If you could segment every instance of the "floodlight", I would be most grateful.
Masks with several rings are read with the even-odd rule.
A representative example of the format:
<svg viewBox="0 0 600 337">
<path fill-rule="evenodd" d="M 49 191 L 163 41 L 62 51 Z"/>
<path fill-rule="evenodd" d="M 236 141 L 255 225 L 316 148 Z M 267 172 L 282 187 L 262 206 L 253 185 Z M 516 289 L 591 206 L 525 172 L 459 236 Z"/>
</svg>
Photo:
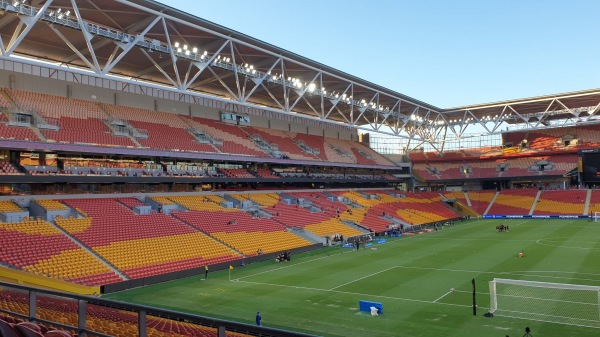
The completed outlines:
<svg viewBox="0 0 600 337">
<path fill-rule="evenodd" d="M 175 48 L 179 48 L 180 45 L 179 42 L 175 42 L 174 46 Z"/>
<path fill-rule="evenodd" d="M 188 47 L 185 43 L 183 46 L 184 51 L 185 50 L 189 49 L 188 48 Z"/>
<path fill-rule="evenodd" d="M 189 50 L 185 50 L 185 55 L 188 56 L 190 55 L 190 51 Z"/>
<path fill-rule="evenodd" d="M 64 14 L 68 17 L 69 16 L 71 12 L 69 11 L 71 10 L 66 10 L 68 11 Z"/>
<path fill-rule="evenodd" d="M 177 48 L 177 52 L 180 53 L 182 52 L 182 49 L 181 48 Z"/>
<path fill-rule="evenodd" d="M 19 1 L 14 1 L 13 3 L 13 7 L 14 5 L 15 7 L 19 5 Z"/>
</svg>

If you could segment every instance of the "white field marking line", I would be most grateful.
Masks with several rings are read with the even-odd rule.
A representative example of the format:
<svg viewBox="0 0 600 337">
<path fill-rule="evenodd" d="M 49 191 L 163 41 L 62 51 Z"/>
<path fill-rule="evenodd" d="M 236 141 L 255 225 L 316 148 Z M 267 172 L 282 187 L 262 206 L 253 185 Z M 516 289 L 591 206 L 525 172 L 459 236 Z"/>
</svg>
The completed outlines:
<svg viewBox="0 0 600 337">
<path fill-rule="evenodd" d="M 489 271 L 467 270 L 456 269 L 436 268 L 420 267 L 400 266 L 396 266 L 399 268 L 414 269 L 421 270 L 444 271 L 452 272 L 475 273 L 485 274 L 504 275 L 529 276 L 533 276 L 554 279 L 562 279 L 584 281 L 592 281 L 599 282 L 600 280 L 596 279 L 577 278 L 556 276 L 538 275 L 533 275 L 530 273 L 534 273 L 537 271 L 515 271 L 501 272 Z M 562 271 L 540 271 L 546 273 L 559 273 Z M 575 272 L 567 272 L 570 273 L 577 273 Z M 593 275 L 599 275 L 597 274 L 590 274 Z"/>
<path fill-rule="evenodd" d="M 555 315 L 545 314 L 537 314 L 529 312 L 524 312 L 512 310 L 506 310 L 498 309 L 501 311 L 506 311 L 512 313 L 527 314 L 531 315 L 532 314 L 538 316 L 554 318 L 563 318 L 570 319 L 578 321 L 584 321 L 598 323 L 598 320 L 593 320 L 581 318 L 576 318 L 572 317 Z M 501 316 L 503 315 L 499 315 L 497 316 Z M 597 325 L 596 328 L 598 328 Z"/>
<path fill-rule="evenodd" d="M 472 305 L 466 305 L 449 303 L 439 302 L 435 302 L 435 303 L 431 301 L 414 299 L 397 297 L 381 295 L 368 294 L 335 290 L 329 289 L 313 288 L 307 287 L 276 284 L 258 282 L 248 281 L 239 281 L 239 283 L 243 283 L 259 285 L 270 286 L 275 286 L 279 287 L 296 289 L 309 290 L 323 292 L 330 292 L 342 294 L 353 295 L 365 297 L 372 297 L 388 299 L 394 300 L 407 301 L 428 304 L 439 304 L 451 306 L 466 307 L 472 307 Z"/>
<path fill-rule="evenodd" d="M 350 250 L 340 253 L 338 253 L 320 257 L 305 261 L 297 263 L 291 264 L 281 267 L 270 269 L 265 271 L 244 276 L 237 278 L 239 280 L 259 275 L 279 270 L 306 263 L 323 259 L 329 257 L 352 252 L 355 250 Z M 460 223 L 462 224 L 451 225 L 451 228 L 465 229 L 469 228 L 469 223 Z M 403 242 L 405 240 L 395 240 L 391 241 L 388 241 L 387 244 L 395 244 Z M 426 236 L 413 236 L 416 238 L 426 238 Z M 488 220 L 492 220 L 490 219 L 482 219 L 483 221 Z M 426 234 L 432 234 L 437 232 L 428 233 Z M 521 223 L 529 222 L 525 221 Z M 452 240 L 458 240 L 457 238 Z M 439 233 L 443 231 L 438 231 Z M 522 241 L 527 241 L 526 239 Z"/>
<path fill-rule="evenodd" d="M 530 221 L 531 220 L 525 220 L 527 221 L 523 221 L 515 225 L 516 226 L 518 226 L 526 223 Z"/>
<path fill-rule="evenodd" d="M 453 292 L 453 290 L 451 290 L 449 291 L 443 295 L 434 300 L 433 303 L 435 303 L 447 296 L 449 294 Z"/>
<path fill-rule="evenodd" d="M 237 278 L 239 280 L 271 272 L 291 267 L 293 266 L 311 262 L 338 255 L 354 252 L 354 249 L 350 249 L 350 250 L 339 253 L 331 254 L 324 256 L 312 259 L 297 263 L 291 264 L 281 267 L 271 269 L 261 272 L 252 274 Z M 386 244 L 396 244 L 405 241 L 403 240 L 394 240 L 386 242 Z M 453 226 L 465 228 L 467 224 L 460 224 L 458 225 L 453 225 Z M 432 234 L 431 232 L 427 234 Z M 418 236 L 421 237 L 423 236 Z"/>
<path fill-rule="evenodd" d="M 487 239 L 483 238 L 423 238 L 423 240 L 434 240 L 455 241 L 493 241 L 498 242 L 498 238 L 491 238 Z M 510 239 L 504 240 L 503 238 L 502 242 L 535 242 L 540 240 L 531 239 L 527 240 Z"/>
<path fill-rule="evenodd" d="M 344 286 L 361 280 L 387 271 L 392 269 L 396 268 L 396 266 L 392 266 L 392 267 L 376 272 L 362 277 L 346 283 L 340 285 L 329 289 L 330 290 L 334 290 Z"/>
<path fill-rule="evenodd" d="M 291 264 L 287 264 L 284 266 L 271 269 L 262 272 L 256 273 L 241 277 L 237 278 L 239 280 L 246 278 L 263 274 L 271 272 L 278 270 L 284 269 L 298 265 L 299 265 L 319 260 L 330 257 L 331 256 L 339 255 L 353 252 L 355 250 L 348 250 L 350 251 L 346 251 L 339 253 L 323 256 L 308 260 L 301 262 Z"/>
<path fill-rule="evenodd" d="M 573 246 L 555 245 L 541 242 L 539 241 L 544 241 L 544 239 L 538 239 L 540 240 L 536 240 L 536 244 L 544 246 L 559 248 L 572 249 L 591 250 L 600 250 L 600 248 L 588 247 L 577 247 Z M 574 243 L 591 243 L 593 242 L 577 241 Z"/>
<path fill-rule="evenodd" d="M 504 317 L 517 319 L 531 321 L 543 322 L 556 323 L 555 321 L 549 320 L 537 319 L 528 317 L 524 318 L 523 316 L 514 316 L 502 314 L 496 314 L 494 311 L 494 315 L 500 317 Z M 600 328 L 598 326 L 579 324 L 560 322 L 559 324 L 574 326 L 592 328 L 596 328 L 596 329 Z M 526 314 L 530 314 L 532 313 L 528 313 Z"/>
</svg>

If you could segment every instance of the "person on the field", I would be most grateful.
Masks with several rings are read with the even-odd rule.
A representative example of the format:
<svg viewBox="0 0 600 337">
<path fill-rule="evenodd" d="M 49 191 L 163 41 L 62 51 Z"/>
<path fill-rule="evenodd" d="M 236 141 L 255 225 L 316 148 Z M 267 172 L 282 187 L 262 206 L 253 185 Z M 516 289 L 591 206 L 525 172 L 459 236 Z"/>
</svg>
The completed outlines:
<svg viewBox="0 0 600 337">
<path fill-rule="evenodd" d="M 257 312 L 255 319 L 256 320 L 256 324 L 257 326 L 261 326 L 262 316 L 261 318 L 260 312 Z"/>
<path fill-rule="evenodd" d="M 377 307 L 371 306 L 370 309 L 371 315 L 374 316 L 378 316 L 378 311 Z"/>
<path fill-rule="evenodd" d="M 208 272 L 209 270 L 208 265 L 205 265 L 205 279 L 209 278 L 208 277 Z"/>
</svg>

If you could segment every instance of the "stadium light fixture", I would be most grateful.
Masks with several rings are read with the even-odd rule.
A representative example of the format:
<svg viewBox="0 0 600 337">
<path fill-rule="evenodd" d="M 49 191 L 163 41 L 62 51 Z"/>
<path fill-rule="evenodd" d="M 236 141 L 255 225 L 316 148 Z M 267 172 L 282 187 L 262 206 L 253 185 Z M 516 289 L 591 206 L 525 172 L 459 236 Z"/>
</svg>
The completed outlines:
<svg viewBox="0 0 600 337">
<path fill-rule="evenodd" d="M 185 43 L 183 46 L 184 51 L 185 50 L 189 49 L 188 48 L 188 47 Z"/>
<path fill-rule="evenodd" d="M 194 54 L 197 54 L 198 50 L 198 48 L 194 47 L 193 46 L 192 51 Z"/>
<path fill-rule="evenodd" d="M 179 42 L 175 42 L 174 46 L 175 48 L 179 48 L 180 45 Z"/>
</svg>

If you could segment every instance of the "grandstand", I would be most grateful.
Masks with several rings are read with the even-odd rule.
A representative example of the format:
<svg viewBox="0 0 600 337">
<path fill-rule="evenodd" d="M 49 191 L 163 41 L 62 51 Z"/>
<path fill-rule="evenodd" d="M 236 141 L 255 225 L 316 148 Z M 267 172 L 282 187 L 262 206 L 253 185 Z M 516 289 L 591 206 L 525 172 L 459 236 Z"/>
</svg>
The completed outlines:
<svg viewBox="0 0 600 337">
<path fill-rule="evenodd" d="M 225 320 L 182 313 L 187 310 L 185 301 L 167 310 L 114 302 L 97 296 L 200 275 L 207 268 L 217 273 L 237 268 L 280 261 L 281 254 L 327 254 L 362 243 L 374 255 L 378 245 L 401 236 L 418 236 L 472 218 L 589 218 L 600 210 L 600 181 L 592 156 L 600 152 L 600 129 L 595 115 L 600 105 L 600 91 L 592 90 L 447 109 L 442 109 L 177 10 L 152 1 L 79 1 L 59 2 L 0 1 L 0 37 L 13 36 L 9 48 L 0 42 L 0 261 L 0 336 L 71 336 L 88 334 L 104 336 L 300 336 L 304 333 L 235 322 L 238 312 L 217 315 Z M 450 129 L 477 128 L 489 122 L 497 143 L 468 147 L 444 138 Z M 400 156 L 384 155 L 371 143 L 378 131 L 409 140 Z M 325 264 L 319 275 L 302 275 L 311 290 L 328 271 Z M 339 274 L 354 279 L 352 260 L 339 259 L 347 267 Z M 295 301 L 321 305 L 315 294 Z M 589 118 L 568 125 L 573 114 Z M 337 308 L 341 304 L 324 299 L 324 307 Z M 371 129 L 380 123 L 392 131 Z M 420 287 L 407 279 L 406 287 Z M 342 286 L 331 284 L 329 292 Z M 523 115 L 504 114 L 510 110 Z"/>
</svg>

